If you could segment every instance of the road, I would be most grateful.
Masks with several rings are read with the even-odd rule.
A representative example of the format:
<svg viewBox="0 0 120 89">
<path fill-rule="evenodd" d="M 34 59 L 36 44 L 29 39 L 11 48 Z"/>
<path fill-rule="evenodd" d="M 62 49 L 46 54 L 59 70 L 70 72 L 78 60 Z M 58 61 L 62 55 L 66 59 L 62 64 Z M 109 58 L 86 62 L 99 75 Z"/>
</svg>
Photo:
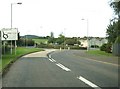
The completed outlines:
<svg viewBox="0 0 120 89">
<path fill-rule="evenodd" d="M 92 59 L 84 58 L 79 56 L 73 55 L 76 53 L 80 53 L 80 51 L 57 51 L 50 54 L 49 53 L 49 58 L 45 55 L 49 52 L 40 52 L 34 53 L 24 56 L 14 63 L 10 69 L 2 79 L 3 87 L 94 87 L 92 88 L 96 87 L 100 88 L 105 87 L 117 87 L 118 85 L 118 66 L 116 65 L 108 64 L 91 60 Z"/>
</svg>

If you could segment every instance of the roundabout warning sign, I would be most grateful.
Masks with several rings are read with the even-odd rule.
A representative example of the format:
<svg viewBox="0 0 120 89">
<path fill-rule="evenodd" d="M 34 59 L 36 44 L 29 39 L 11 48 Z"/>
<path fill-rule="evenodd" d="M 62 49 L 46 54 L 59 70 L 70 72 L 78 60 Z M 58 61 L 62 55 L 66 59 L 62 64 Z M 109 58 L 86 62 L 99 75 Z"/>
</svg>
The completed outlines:
<svg viewBox="0 0 120 89">
<path fill-rule="evenodd" d="M 11 28 L 13 29 L 9 28 L 4 28 L 2 29 L 1 30 L 1 40 L 18 40 L 18 29 L 16 28 Z"/>
</svg>

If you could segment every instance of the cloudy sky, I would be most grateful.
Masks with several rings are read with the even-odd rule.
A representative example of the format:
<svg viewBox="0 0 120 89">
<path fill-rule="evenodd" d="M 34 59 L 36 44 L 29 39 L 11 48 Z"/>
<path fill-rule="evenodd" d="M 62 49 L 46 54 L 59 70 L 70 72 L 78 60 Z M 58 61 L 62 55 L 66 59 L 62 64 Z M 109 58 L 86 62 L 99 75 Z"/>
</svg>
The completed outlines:
<svg viewBox="0 0 120 89">
<path fill-rule="evenodd" d="M 113 12 L 112 8 L 110 7 L 108 3 L 111 0 L 0 0 L 0 29 L 5 28 L 10 28 L 11 24 L 11 16 L 10 12 L 11 10 L 10 6 L 12 2 L 13 3 L 22 2 L 22 5 L 14 4 L 13 7 L 13 28 L 18 28 L 21 35 L 32 34 L 32 35 L 45 36 L 50 35 L 50 32 L 54 32 L 55 37 L 56 37 L 61 33 L 63 32 L 67 37 L 82 37 L 87 35 L 87 21 L 88 19 L 88 24 L 89 36 L 105 37 L 106 35 L 106 29 L 108 25 L 110 20 L 113 16 L 114 15 Z"/>
</svg>

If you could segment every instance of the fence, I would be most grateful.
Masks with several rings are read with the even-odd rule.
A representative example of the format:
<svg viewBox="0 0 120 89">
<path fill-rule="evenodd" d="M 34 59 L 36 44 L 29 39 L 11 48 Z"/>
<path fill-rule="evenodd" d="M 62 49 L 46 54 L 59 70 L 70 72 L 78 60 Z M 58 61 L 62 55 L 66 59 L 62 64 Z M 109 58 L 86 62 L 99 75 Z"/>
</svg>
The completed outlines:
<svg viewBox="0 0 120 89">
<path fill-rule="evenodd" d="M 115 44 L 113 44 L 113 50 L 112 51 L 113 55 L 120 56 L 120 42 L 119 44 L 117 43 Z"/>
</svg>

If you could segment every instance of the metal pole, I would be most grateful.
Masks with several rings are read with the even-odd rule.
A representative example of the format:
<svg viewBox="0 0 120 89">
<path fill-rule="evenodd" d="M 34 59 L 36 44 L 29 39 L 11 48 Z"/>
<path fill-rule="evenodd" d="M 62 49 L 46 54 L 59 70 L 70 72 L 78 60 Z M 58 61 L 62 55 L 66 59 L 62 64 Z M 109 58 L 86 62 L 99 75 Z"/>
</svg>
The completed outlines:
<svg viewBox="0 0 120 89">
<path fill-rule="evenodd" d="M 64 51 L 65 49 L 65 32 L 66 28 L 64 28 Z"/>
<path fill-rule="evenodd" d="M 12 2 L 11 4 L 11 30 L 12 28 Z M 11 55 L 12 53 L 12 39 L 11 41 Z"/>
<path fill-rule="evenodd" d="M 16 54 L 16 39 L 15 41 L 15 56 Z"/>
<path fill-rule="evenodd" d="M 89 25 L 88 20 L 87 18 L 87 42 L 88 46 L 87 47 L 87 52 L 89 49 L 89 42 L 88 31 L 88 23 Z"/>
<path fill-rule="evenodd" d="M 27 47 L 27 35 L 25 36 L 26 42 L 26 49 Z"/>
<path fill-rule="evenodd" d="M 5 53 L 5 40 L 4 42 L 4 55 Z"/>
</svg>

